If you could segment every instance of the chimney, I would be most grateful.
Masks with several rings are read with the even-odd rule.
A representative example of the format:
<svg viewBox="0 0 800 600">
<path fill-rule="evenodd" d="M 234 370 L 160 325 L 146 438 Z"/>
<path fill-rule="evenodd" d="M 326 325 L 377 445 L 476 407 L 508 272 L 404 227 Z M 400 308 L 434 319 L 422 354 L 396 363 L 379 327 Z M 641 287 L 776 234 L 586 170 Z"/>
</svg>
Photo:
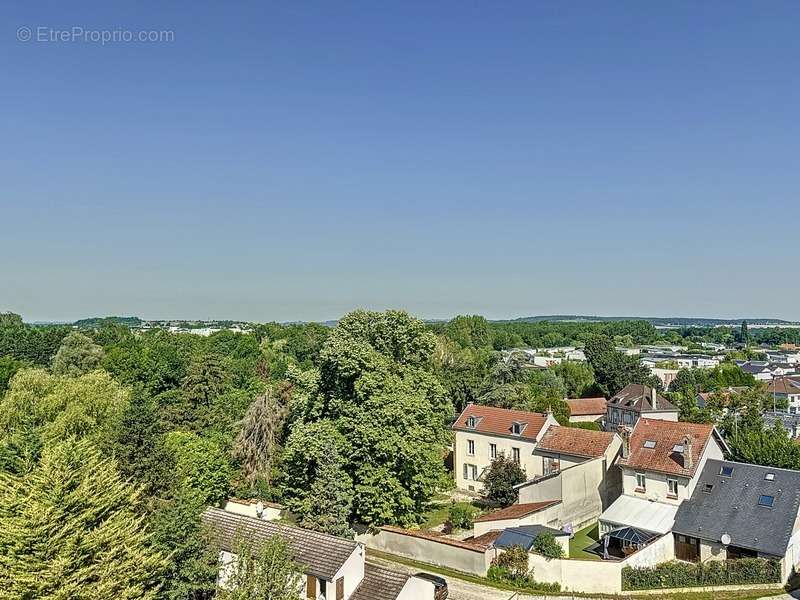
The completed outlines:
<svg viewBox="0 0 800 600">
<path fill-rule="evenodd" d="M 692 450 L 692 438 L 688 435 L 686 435 L 683 440 L 683 467 L 686 469 L 691 469 L 693 465 Z"/>
<path fill-rule="evenodd" d="M 656 387 L 652 387 L 651 390 L 651 402 L 653 410 L 657 409 L 657 395 L 658 395 Z"/>
<path fill-rule="evenodd" d="M 618 431 L 620 436 L 622 440 L 622 448 L 621 457 L 624 459 L 628 459 L 630 452 L 630 429 L 620 424 Z"/>
</svg>

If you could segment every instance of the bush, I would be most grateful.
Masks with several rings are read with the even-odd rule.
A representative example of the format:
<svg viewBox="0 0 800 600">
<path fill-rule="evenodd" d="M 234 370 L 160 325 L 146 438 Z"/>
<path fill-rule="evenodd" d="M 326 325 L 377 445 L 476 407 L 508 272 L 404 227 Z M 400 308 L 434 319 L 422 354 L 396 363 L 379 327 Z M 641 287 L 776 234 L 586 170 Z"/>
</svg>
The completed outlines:
<svg viewBox="0 0 800 600">
<path fill-rule="evenodd" d="M 513 577 L 516 577 L 528 575 L 528 556 L 526 550 L 521 546 L 515 545 L 508 548 L 493 560 L 492 564 L 507 570 Z"/>
<path fill-rule="evenodd" d="M 561 546 L 552 533 L 542 533 L 535 538 L 532 549 L 535 552 L 547 558 L 561 558 L 564 554 L 562 546 Z"/>
<path fill-rule="evenodd" d="M 574 423 L 569 423 L 569 427 L 582 429 L 594 431 L 600 431 L 602 430 L 600 426 L 597 422 L 572 422 Z"/>
<path fill-rule="evenodd" d="M 688 587 L 780 583 L 781 579 L 780 561 L 757 558 L 741 558 L 741 559 L 722 561 L 710 561 L 703 563 L 687 563 L 676 561 L 667 562 L 651 567 L 632 568 L 627 566 L 622 569 L 622 590 L 662 589 Z"/>
<path fill-rule="evenodd" d="M 452 503 L 449 509 L 448 521 L 452 529 L 470 529 L 473 525 L 475 515 L 477 511 L 475 508 L 468 504 L 464 503 Z"/>
</svg>

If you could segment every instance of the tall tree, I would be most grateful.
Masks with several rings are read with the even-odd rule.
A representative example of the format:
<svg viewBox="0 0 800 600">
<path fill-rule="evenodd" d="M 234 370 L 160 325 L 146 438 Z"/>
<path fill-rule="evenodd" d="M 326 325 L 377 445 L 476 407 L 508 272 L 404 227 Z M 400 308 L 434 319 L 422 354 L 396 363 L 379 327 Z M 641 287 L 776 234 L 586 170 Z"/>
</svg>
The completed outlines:
<svg viewBox="0 0 800 600">
<path fill-rule="evenodd" d="M 53 360 L 52 370 L 55 375 L 79 376 L 98 368 L 103 360 L 104 354 L 102 347 L 96 344 L 88 337 L 77 331 L 71 333 L 64 339 Z"/>
<path fill-rule="evenodd" d="M 140 490 L 126 483 L 119 475 L 114 461 L 106 458 L 87 440 L 70 439 L 56 444 L 43 452 L 40 462 L 24 477 L 0 473 L 0 597 L 51 600 L 67 598 L 101 600 L 110 598 L 131 599 L 156 599 L 161 574 L 166 566 L 166 559 L 154 547 L 144 516 L 136 514 L 133 509 L 140 502 Z"/>
<path fill-rule="evenodd" d="M 504 507 L 514 504 L 518 498 L 518 491 L 513 487 L 527 480 L 524 469 L 510 457 L 501 454 L 492 461 L 484 477 L 484 495 L 490 500 L 499 504 Z"/>
<path fill-rule="evenodd" d="M 296 381 L 297 398 L 293 403 L 295 413 L 301 422 L 329 419 L 350 445 L 345 471 L 353 478 L 355 493 L 353 504 L 355 517 L 363 522 L 376 524 L 389 523 L 411 524 L 444 478 L 443 456 L 450 436 L 445 423 L 452 413 L 452 407 L 443 388 L 433 373 L 431 360 L 437 338 L 421 322 L 400 311 L 375 312 L 357 311 L 345 316 L 330 335 L 320 355 L 320 369 Z"/>
<path fill-rule="evenodd" d="M 288 410 L 273 391 L 269 390 L 258 396 L 252 402 L 242 422 L 240 430 L 234 442 L 233 457 L 239 462 L 246 481 L 254 490 L 261 481 L 269 488 L 272 477 L 272 471 L 276 461 L 280 437 Z"/>
<path fill-rule="evenodd" d="M 598 385 L 605 395 L 609 397 L 614 395 L 631 383 L 643 384 L 655 387 L 662 387 L 659 379 L 651 375 L 648 368 L 640 364 L 638 358 L 634 356 L 628 356 L 616 350 L 613 341 L 607 335 L 595 335 L 586 340 L 585 351 L 587 360 L 593 371 Z"/>
<path fill-rule="evenodd" d="M 352 481 L 344 470 L 345 462 L 339 452 L 338 446 L 333 438 L 328 437 L 323 440 L 322 449 L 325 458 L 317 466 L 310 493 L 300 507 L 300 526 L 309 529 L 341 537 L 353 538 L 354 533 L 349 524 L 353 497 Z"/>
</svg>

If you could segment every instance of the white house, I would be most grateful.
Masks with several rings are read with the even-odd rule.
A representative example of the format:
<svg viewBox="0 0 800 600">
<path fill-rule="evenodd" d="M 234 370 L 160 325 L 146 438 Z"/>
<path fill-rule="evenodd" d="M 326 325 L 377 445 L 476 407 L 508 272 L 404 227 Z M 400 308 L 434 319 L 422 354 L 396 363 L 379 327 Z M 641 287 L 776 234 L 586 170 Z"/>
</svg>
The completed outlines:
<svg viewBox="0 0 800 600">
<path fill-rule="evenodd" d="M 775 398 L 787 401 L 788 405 L 788 412 L 791 414 L 800 414 L 800 376 L 790 377 L 785 376 L 771 380 L 767 388 L 767 392 Z"/>
<path fill-rule="evenodd" d="M 433 583 L 425 579 L 371 565 L 365 562 L 365 549 L 362 543 L 300 528 L 283 525 L 258 518 L 215 508 L 207 508 L 202 515 L 202 520 L 220 549 L 220 561 L 219 584 L 224 587 L 230 578 L 231 570 L 236 568 L 237 556 L 233 553 L 236 542 L 239 538 L 257 544 L 277 535 L 286 540 L 296 562 L 304 570 L 297 597 L 314 600 L 433 600 L 435 591 Z"/>
<path fill-rule="evenodd" d="M 671 531 L 677 509 L 681 502 L 692 496 L 699 475 L 708 459 L 722 459 L 726 444 L 713 425 L 641 418 L 631 433 L 623 430 L 622 454 L 618 462 L 622 472 L 622 482 L 623 494 L 600 516 L 600 533 L 604 534 L 622 527 L 632 527 L 654 534 L 664 534 Z"/>
<path fill-rule="evenodd" d="M 529 477 L 543 474 L 541 457 L 534 454 L 535 447 L 549 428 L 559 425 L 551 413 L 536 413 L 469 404 L 451 427 L 455 433 L 454 450 L 454 466 L 456 487 L 463 490 L 479 492 L 483 489 L 482 476 L 493 460 L 501 454 L 512 458 L 519 463 Z"/>
</svg>

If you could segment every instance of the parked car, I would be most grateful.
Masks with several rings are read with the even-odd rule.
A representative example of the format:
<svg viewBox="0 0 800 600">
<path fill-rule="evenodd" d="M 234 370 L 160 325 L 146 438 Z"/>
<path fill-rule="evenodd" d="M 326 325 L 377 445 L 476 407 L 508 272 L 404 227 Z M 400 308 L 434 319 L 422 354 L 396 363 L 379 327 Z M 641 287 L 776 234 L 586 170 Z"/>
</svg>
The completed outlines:
<svg viewBox="0 0 800 600">
<path fill-rule="evenodd" d="M 414 576 L 434 583 L 434 600 L 446 600 L 448 597 L 448 585 L 446 580 L 442 577 L 428 573 L 420 572 Z"/>
</svg>

